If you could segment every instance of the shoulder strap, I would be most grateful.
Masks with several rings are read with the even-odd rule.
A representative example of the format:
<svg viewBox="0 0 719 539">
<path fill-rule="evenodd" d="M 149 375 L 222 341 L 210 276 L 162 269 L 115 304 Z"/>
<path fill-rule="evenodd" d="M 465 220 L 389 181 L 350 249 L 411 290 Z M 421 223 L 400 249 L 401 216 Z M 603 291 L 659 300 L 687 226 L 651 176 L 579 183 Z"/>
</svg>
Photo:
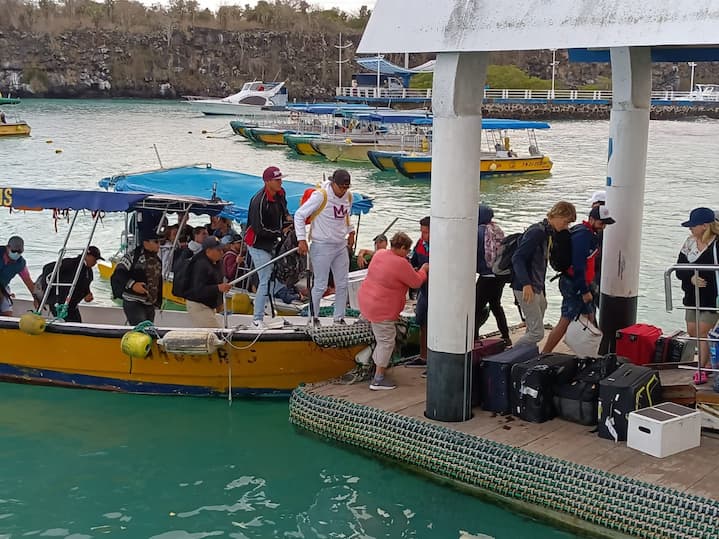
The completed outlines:
<svg viewBox="0 0 719 539">
<path fill-rule="evenodd" d="M 315 218 L 327 207 L 328 197 L 326 189 L 322 188 L 316 189 L 322 194 L 323 200 L 319 207 L 311 214 L 310 219 L 310 224 L 309 231 L 307 237 L 308 240 L 311 240 L 313 226 Z"/>
<path fill-rule="evenodd" d="M 719 248 L 718 243 L 719 245 L 719 237 L 714 239 L 714 264 L 719 266 L 719 254 L 718 252 Z M 715 278 L 717 287 L 717 291 L 719 295 L 719 270 L 715 270 Z M 719 298 L 718 301 L 718 307 L 719 305 Z"/>
<path fill-rule="evenodd" d="M 348 196 L 349 206 L 348 211 L 345 217 L 346 225 L 349 226 L 350 224 L 350 216 L 351 214 L 353 197 L 351 192 L 347 192 Z"/>
</svg>

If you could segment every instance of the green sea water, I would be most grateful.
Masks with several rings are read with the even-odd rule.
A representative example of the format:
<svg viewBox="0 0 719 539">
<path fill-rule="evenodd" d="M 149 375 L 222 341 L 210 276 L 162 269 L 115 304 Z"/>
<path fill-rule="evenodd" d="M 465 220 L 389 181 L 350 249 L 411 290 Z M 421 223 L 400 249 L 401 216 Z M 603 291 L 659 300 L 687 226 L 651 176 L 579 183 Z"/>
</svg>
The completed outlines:
<svg viewBox="0 0 719 539">
<path fill-rule="evenodd" d="M 231 407 L 223 400 L 142 397 L 86 391 L 0 384 L 0 539 L 38 536 L 71 538 L 112 537 L 182 539 L 224 536 L 236 538 L 293 537 L 361 538 L 388 537 L 460 538 L 460 531 L 500 538 L 550 538 L 571 536 L 404 471 L 296 431 L 288 423 L 287 401 L 235 401 Z M 24 100 L 16 111 L 34 128 L 31 138 L 0 140 L 0 186 L 94 188 L 101 177 L 158 167 L 154 144 L 165 167 L 210 161 L 215 167 L 260 174 L 266 166 L 277 165 L 292 179 L 316 182 L 337 166 L 317 159 L 295 157 L 283 148 L 258 148 L 231 134 L 227 118 L 202 118 L 178 102 L 122 100 Z M 662 273 L 674 260 L 687 231 L 678 225 L 693 207 L 705 204 L 719 209 L 715 176 L 719 121 L 702 120 L 675 122 L 651 122 L 638 318 L 670 329 L 684 325 L 681 311 L 664 312 Z M 495 208 L 496 220 L 510 233 L 538 220 L 555 201 L 565 198 L 586 209 L 585 199 L 605 183 L 608 121 L 553 122 L 551 131 L 540 134 L 540 146 L 556 163 L 551 176 L 482 181 L 482 199 Z M 376 208 L 361 220 L 359 243 L 362 248 L 395 217 L 400 218 L 393 230 L 405 230 L 416 239 L 419 218 L 429 213 L 429 182 L 416 182 L 361 166 L 349 166 L 355 190 L 373 197 Z M 57 253 L 66 224 L 45 214 L 0 212 L 0 240 L 18 232 L 26 238 L 26 257 L 33 275 Z M 98 229 L 95 242 L 108 255 L 118 248 L 122 218 L 108 214 Z M 97 279 L 93 285 L 97 302 L 109 302 L 109 285 Z M 558 318 L 560 298 L 549 290 L 548 322 Z M 507 297 L 508 316 L 513 323 L 519 320 Z M 72 247 L 82 246 L 83 233 L 70 241 Z M 18 295 L 26 295 L 22 284 L 13 284 Z M 80 224 L 79 231 L 89 231 L 89 224 Z"/>
</svg>

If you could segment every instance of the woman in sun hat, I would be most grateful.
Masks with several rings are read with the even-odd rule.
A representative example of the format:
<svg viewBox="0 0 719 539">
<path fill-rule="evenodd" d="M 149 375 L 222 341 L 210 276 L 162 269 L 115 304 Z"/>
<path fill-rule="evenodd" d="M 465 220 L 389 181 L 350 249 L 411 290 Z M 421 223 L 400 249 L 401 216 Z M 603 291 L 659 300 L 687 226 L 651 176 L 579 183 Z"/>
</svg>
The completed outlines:
<svg viewBox="0 0 719 539">
<path fill-rule="evenodd" d="M 707 334 L 719 321 L 717 297 L 719 292 L 719 273 L 715 271 L 700 271 L 696 276 L 694 270 L 678 270 L 676 273 L 681 282 L 682 289 L 684 293 L 683 304 L 686 308 L 685 317 L 689 336 L 707 338 Z M 719 223 L 713 210 L 705 207 L 692 209 L 688 220 L 681 225 L 690 229 L 690 235 L 682 246 L 677 260 L 678 264 L 714 265 L 719 263 L 719 243 L 716 238 L 719 234 Z M 707 367 L 709 362 L 709 349 L 707 341 L 700 341 L 699 358 L 701 367 Z M 699 370 L 695 373 L 694 380 L 699 385 L 707 382 L 707 373 Z M 699 306 L 696 305 L 696 293 L 695 286 L 698 290 Z M 695 342 L 691 341 L 686 344 L 692 347 Z"/>
</svg>

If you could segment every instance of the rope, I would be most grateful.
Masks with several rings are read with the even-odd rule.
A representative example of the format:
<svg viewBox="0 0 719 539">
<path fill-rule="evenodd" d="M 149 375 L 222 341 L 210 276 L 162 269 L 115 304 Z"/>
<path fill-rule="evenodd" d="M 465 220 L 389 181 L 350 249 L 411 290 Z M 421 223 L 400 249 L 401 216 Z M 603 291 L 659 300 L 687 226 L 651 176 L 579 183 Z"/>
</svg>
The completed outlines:
<svg viewBox="0 0 719 539">
<path fill-rule="evenodd" d="M 374 336 L 369 322 L 363 319 L 359 319 L 354 324 L 325 326 L 309 323 L 305 329 L 306 334 L 311 338 L 313 342 L 321 347 L 330 348 L 347 348 L 362 344 L 370 344 L 374 342 Z"/>
</svg>

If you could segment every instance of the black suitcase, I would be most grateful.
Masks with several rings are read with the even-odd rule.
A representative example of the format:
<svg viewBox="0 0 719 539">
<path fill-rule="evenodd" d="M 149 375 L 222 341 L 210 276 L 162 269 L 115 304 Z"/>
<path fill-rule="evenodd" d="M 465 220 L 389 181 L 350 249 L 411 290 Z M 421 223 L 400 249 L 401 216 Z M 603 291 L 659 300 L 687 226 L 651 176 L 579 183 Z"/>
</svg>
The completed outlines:
<svg viewBox="0 0 719 539">
<path fill-rule="evenodd" d="M 481 362 L 487 357 L 502 353 L 506 347 L 505 340 L 498 338 L 487 338 L 475 341 L 472 353 L 472 369 L 471 373 L 472 383 L 471 387 L 472 405 L 473 408 L 480 405 L 482 396 L 481 381 Z"/>
<path fill-rule="evenodd" d="M 657 370 L 632 364 L 624 364 L 608 377 L 600 382 L 598 413 L 598 433 L 600 437 L 616 441 L 626 441 L 628 424 L 628 414 L 633 411 L 658 404 L 661 397 L 661 385 Z"/>
<path fill-rule="evenodd" d="M 669 335 L 664 335 L 660 336 L 657 342 L 653 363 L 680 362 L 683 358 L 685 345 L 686 341 L 689 337 L 687 333 L 683 331 L 677 331 Z"/>
<path fill-rule="evenodd" d="M 553 418 L 556 414 L 553 401 L 553 386 L 569 383 L 576 374 L 578 358 L 573 355 L 551 353 L 543 355 L 536 359 L 515 365 L 512 369 L 511 405 L 513 414 L 529 422 L 541 423 Z"/>
<path fill-rule="evenodd" d="M 511 373 L 513 365 L 538 357 L 539 351 L 537 345 L 527 345 L 523 346 L 516 346 L 499 354 L 483 358 L 480 364 L 480 390 L 483 410 L 506 414 L 510 413 L 510 399 Z"/>
<path fill-rule="evenodd" d="M 566 384 L 562 384 L 554 386 L 554 394 L 553 403 L 558 416 L 563 419 L 583 425 L 597 425 L 597 418 L 599 387 L 599 382 L 587 381 L 578 379 Z"/>
<path fill-rule="evenodd" d="M 576 379 L 579 380 L 597 383 L 610 375 L 621 365 L 630 361 L 625 358 L 616 356 L 616 354 L 608 354 L 599 358 L 582 358 L 578 363 L 578 371 Z"/>
</svg>

